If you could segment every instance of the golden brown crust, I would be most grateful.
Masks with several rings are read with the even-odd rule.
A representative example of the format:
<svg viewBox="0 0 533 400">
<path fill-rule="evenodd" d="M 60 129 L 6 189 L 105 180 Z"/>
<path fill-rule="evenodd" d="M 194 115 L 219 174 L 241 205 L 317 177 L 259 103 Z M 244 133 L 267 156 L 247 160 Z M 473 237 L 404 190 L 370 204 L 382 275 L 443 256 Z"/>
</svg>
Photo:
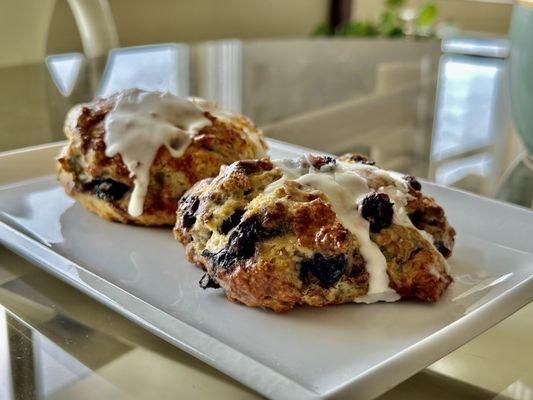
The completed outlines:
<svg viewBox="0 0 533 400">
<path fill-rule="evenodd" d="M 388 272 L 391 286 L 404 298 L 415 298 L 425 301 L 436 301 L 452 281 L 446 270 L 443 258 L 428 241 L 424 239 L 416 229 L 397 225 L 393 225 L 382 230 L 377 234 L 371 234 L 371 239 L 377 244 L 387 260 Z"/>
<path fill-rule="evenodd" d="M 416 228 L 423 230 L 433 236 L 435 247 L 442 253 L 445 258 L 450 257 L 454 244 L 455 232 L 454 228 L 450 226 L 445 216 L 444 210 L 436 202 L 432 197 L 421 195 L 419 192 L 414 199 L 407 206 L 410 218 Z"/>
<path fill-rule="evenodd" d="M 255 158 L 267 149 L 261 132 L 245 117 L 235 114 L 229 119 L 220 119 L 206 111 L 204 115 L 212 121 L 212 125 L 204 128 L 197 134 L 183 156 L 178 158 L 173 158 L 164 145 L 158 151 L 150 171 L 150 182 L 142 216 L 134 218 L 126 212 L 133 181 L 119 153 L 112 158 L 105 156 L 104 127 L 104 118 L 112 109 L 116 100 L 116 95 L 106 99 L 98 99 L 90 103 L 79 105 L 70 110 L 65 121 L 64 130 L 69 142 L 58 158 L 58 173 L 60 181 L 65 185 L 68 194 L 80 201 L 84 207 L 108 220 L 144 225 L 174 225 L 178 198 L 198 180 L 217 175 L 221 165 L 229 164 L 242 158 Z M 116 182 L 122 196 L 108 196 L 97 191 L 99 181 L 105 181 L 106 186 L 112 185 Z M 258 149 L 256 143 L 263 148 Z"/>
<path fill-rule="evenodd" d="M 268 194 L 264 194 L 265 187 L 283 175 L 267 159 L 236 162 L 228 167 L 224 167 L 215 179 L 198 182 L 180 201 L 174 233 L 177 240 L 185 245 L 187 258 L 208 272 L 203 281 L 204 287 L 222 286 L 230 300 L 283 312 L 301 304 L 321 306 L 351 302 L 367 293 L 369 278 L 364 259 L 359 252 L 359 244 L 355 236 L 340 223 L 325 194 L 308 186 L 287 180 L 282 187 Z M 451 282 L 443 256 L 413 227 L 392 224 L 387 228 L 371 235 L 371 240 L 377 244 L 386 258 L 390 284 L 402 297 L 412 297 L 426 301 L 436 301 Z M 453 232 L 442 213 L 438 218 L 440 225 L 432 225 L 433 235 L 448 235 L 452 240 L 449 244 L 453 246 Z M 413 191 L 412 208 L 423 213 L 427 210 L 420 205 L 432 202 L 418 191 Z"/>
</svg>

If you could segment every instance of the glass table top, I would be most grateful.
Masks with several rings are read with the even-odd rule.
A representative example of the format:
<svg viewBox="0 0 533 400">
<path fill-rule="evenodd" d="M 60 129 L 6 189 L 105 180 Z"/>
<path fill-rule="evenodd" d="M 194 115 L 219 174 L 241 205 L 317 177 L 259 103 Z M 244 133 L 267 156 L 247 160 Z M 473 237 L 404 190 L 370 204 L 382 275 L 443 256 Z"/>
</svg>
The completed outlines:
<svg viewBox="0 0 533 400">
<path fill-rule="evenodd" d="M 4 248 L 0 248 L 0 380 L 0 399 L 152 399 L 195 398 L 254 399 L 260 396 L 209 366 L 155 336 L 104 306 L 18 257 Z M 527 306 L 480 336 L 383 395 L 379 399 L 516 399 L 531 399 L 533 381 L 531 367 L 531 332 L 533 328 L 533 310 Z"/>
<path fill-rule="evenodd" d="M 0 68 L 0 152 L 63 139 L 62 126 L 65 114 L 72 105 L 128 87 L 168 91 L 185 96 L 198 96 L 217 101 L 221 107 L 245 113 L 271 137 L 332 153 L 356 151 L 369 155 L 382 166 L 471 190 L 489 196 L 495 196 L 510 154 L 508 140 L 509 116 L 497 100 L 502 88 L 503 60 L 447 54 L 442 57 L 438 41 L 320 40 L 295 39 L 250 41 L 231 40 L 191 44 L 172 44 L 114 49 L 107 58 L 88 59 L 81 53 L 49 55 L 43 63 Z M 251 399 L 259 396 L 233 380 L 151 334 L 0 246 L 0 399 L 107 399 L 196 398 Z M 452 399 L 532 399 L 533 308 L 530 304 L 493 328 L 383 395 L 382 399 L 419 398 Z"/>
</svg>

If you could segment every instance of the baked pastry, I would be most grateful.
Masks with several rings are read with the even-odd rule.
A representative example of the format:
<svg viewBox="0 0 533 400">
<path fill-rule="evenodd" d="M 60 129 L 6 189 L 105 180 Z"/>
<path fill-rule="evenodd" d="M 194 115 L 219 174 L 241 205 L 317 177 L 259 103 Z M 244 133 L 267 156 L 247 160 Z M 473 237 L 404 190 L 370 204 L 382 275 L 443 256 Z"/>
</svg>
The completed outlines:
<svg viewBox="0 0 533 400">
<path fill-rule="evenodd" d="M 436 302 L 452 281 L 445 258 L 451 256 L 455 232 L 446 219 L 443 209 L 432 198 L 422 194 L 420 184 L 415 178 L 376 168 L 371 160 L 356 154 L 349 154 L 338 158 L 308 155 L 296 160 L 271 161 L 266 159 L 239 161 L 222 168 L 217 178 L 200 181 L 183 196 L 178 206 L 175 236 L 185 246 L 187 259 L 207 271 L 199 283 L 205 288 L 222 287 L 230 300 L 283 312 L 297 305 L 321 306 L 350 302 L 396 301 L 401 297 Z"/>
<path fill-rule="evenodd" d="M 89 210 L 108 220 L 144 225 L 171 225 L 175 223 L 177 201 L 196 181 L 218 174 L 220 166 L 241 159 L 260 157 L 264 155 L 267 147 L 262 134 L 249 119 L 240 114 L 221 111 L 213 104 L 200 99 L 178 97 L 169 93 L 149 92 L 133 89 L 118 93 L 112 96 L 76 106 L 68 114 L 63 128 L 69 141 L 58 159 L 58 175 L 67 192 Z"/>
</svg>

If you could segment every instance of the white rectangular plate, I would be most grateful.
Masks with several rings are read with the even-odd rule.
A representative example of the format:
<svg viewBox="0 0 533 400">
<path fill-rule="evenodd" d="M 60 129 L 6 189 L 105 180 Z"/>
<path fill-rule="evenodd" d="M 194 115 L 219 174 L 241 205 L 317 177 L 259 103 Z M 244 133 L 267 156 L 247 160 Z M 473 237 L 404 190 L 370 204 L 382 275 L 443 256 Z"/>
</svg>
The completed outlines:
<svg viewBox="0 0 533 400">
<path fill-rule="evenodd" d="M 439 302 L 433 305 L 404 300 L 393 304 L 350 304 L 319 309 L 301 307 L 283 315 L 230 303 L 220 290 L 202 290 L 197 284 L 203 272 L 185 261 L 183 249 L 173 238 L 170 230 L 129 226 L 105 221 L 86 211 L 66 195 L 52 175 L 0 187 L 0 242 L 62 279 L 104 303 L 163 338 L 268 397 L 279 399 L 317 399 L 331 397 L 370 398 L 380 394 L 471 339 L 532 300 L 533 296 L 533 212 L 466 193 L 424 182 L 424 191 L 434 196 L 445 209 L 458 234 L 453 256 L 450 261 L 455 282 Z M 302 153 L 302 149 L 271 140 L 272 157 L 296 156 Z"/>
</svg>

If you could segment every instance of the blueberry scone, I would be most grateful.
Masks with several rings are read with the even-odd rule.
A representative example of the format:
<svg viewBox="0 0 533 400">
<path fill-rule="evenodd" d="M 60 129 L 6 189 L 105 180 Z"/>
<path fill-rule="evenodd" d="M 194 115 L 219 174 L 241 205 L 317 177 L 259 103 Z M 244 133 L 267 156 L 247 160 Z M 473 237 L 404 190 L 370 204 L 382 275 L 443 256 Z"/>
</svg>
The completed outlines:
<svg viewBox="0 0 533 400">
<path fill-rule="evenodd" d="M 295 160 L 272 161 L 265 159 L 239 161 L 223 168 L 217 177 L 199 182 L 184 195 L 178 206 L 175 236 L 185 247 L 188 259 L 206 271 L 199 284 L 205 288 L 222 288 L 230 300 L 283 312 L 297 305 L 321 306 L 351 302 L 395 301 L 402 297 L 430 301 L 437 301 L 452 281 L 445 258 L 449 257 L 453 248 L 455 231 L 447 222 L 443 209 L 431 198 L 422 193 L 420 184 L 415 178 L 377 168 L 370 160 L 355 153 L 337 158 L 307 155 Z"/>
<path fill-rule="evenodd" d="M 143 225 L 171 225 L 175 224 L 177 201 L 195 182 L 218 174 L 221 165 L 230 164 L 236 160 L 261 157 L 266 152 L 266 144 L 260 131 L 243 115 L 220 110 L 213 104 L 200 99 L 178 97 L 168 93 L 142 91 L 137 89 L 131 89 L 112 96 L 76 106 L 68 113 L 64 127 L 68 142 L 58 159 L 58 175 L 68 194 L 80 202 L 84 207 L 106 219 Z"/>
</svg>

